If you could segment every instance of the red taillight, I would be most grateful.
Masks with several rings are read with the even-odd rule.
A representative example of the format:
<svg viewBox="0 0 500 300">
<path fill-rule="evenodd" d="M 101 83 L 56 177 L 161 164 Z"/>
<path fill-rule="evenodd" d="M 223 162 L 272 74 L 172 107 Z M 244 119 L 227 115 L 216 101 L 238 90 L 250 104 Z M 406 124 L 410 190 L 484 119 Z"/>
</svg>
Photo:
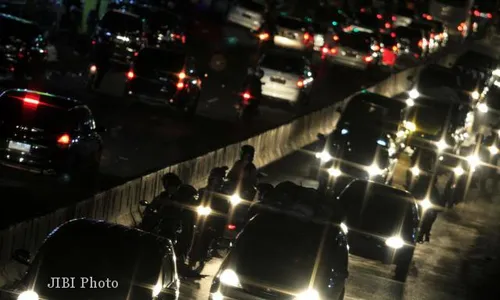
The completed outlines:
<svg viewBox="0 0 500 300">
<path fill-rule="evenodd" d="M 386 22 L 384 26 L 385 26 L 386 29 L 390 29 L 391 28 L 391 24 L 388 22 Z"/>
<path fill-rule="evenodd" d="M 340 38 L 336 35 L 335 35 L 332 37 L 333 41 L 338 41 L 339 39 Z"/>
<path fill-rule="evenodd" d="M 187 36 L 183 35 L 181 37 L 181 41 L 184 45 L 186 42 L 186 37 Z"/>
<path fill-rule="evenodd" d="M 360 11 L 361 13 L 365 13 L 366 11 L 366 9 L 365 8 L 361 8 Z"/>
<path fill-rule="evenodd" d="M 303 79 L 299 79 L 296 84 L 297 86 L 297 87 L 301 88 L 304 87 L 304 81 Z"/>
<path fill-rule="evenodd" d="M 62 145 L 66 145 L 70 144 L 71 140 L 70 136 L 67 134 L 62 134 L 62 135 L 58 137 L 57 142 L 58 144 Z"/>
<path fill-rule="evenodd" d="M 380 46 L 376 45 L 373 45 L 372 48 L 373 51 L 379 51 L 380 50 Z"/>
<path fill-rule="evenodd" d="M 137 57 L 139 53 L 138 52 L 134 52 L 134 57 Z"/>
<path fill-rule="evenodd" d="M 330 48 L 330 52 L 332 55 L 336 55 L 338 53 L 338 49 L 336 48 L 332 48 L 331 50 Z"/>
<path fill-rule="evenodd" d="M 433 20 L 433 17 L 429 15 L 427 15 L 426 18 L 428 20 Z"/>
<path fill-rule="evenodd" d="M 36 99 L 33 97 L 28 96 L 23 99 L 23 100 L 25 104 L 37 106 L 40 103 L 38 99 Z"/>
<path fill-rule="evenodd" d="M 480 16 L 480 12 L 477 10 L 476 10 L 473 12 L 474 16 L 479 17 Z"/>
<path fill-rule="evenodd" d="M 127 74 L 127 78 L 130 80 L 134 78 L 135 78 L 135 74 L 131 69 Z"/>
<path fill-rule="evenodd" d="M 393 32 L 389 35 L 393 38 L 396 38 L 396 33 Z"/>
<path fill-rule="evenodd" d="M 263 41 L 267 41 L 269 38 L 270 37 L 268 33 L 267 32 L 263 32 L 258 35 L 259 40 Z"/>
<path fill-rule="evenodd" d="M 364 61 L 368 63 L 372 62 L 373 61 L 373 57 L 371 56 L 366 56 L 365 58 L 364 56 Z"/>
<path fill-rule="evenodd" d="M 492 14 L 491 13 L 487 13 L 487 17 L 488 19 L 492 19 Z"/>
<path fill-rule="evenodd" d="M 376 16 L 378 20 L 379 18 L 379 20 L 383 18 L 384 17 L 380 14 L 377 14 Z"/>
<path fill-rule="evenodd" d="M 248 92 L 244 92 L 246 93 L 243 93 L 242 97 L 247 100 L 251 98 L 251 94 Z"/>
<path fill-rule="evenodd" d="M 183 89 L 185 85 L 184 82 L 180 81 L 181 82 L 178 82 L 176 86 L 178 87 L 176 88 L 180 90 Z"/>
<path fill-rule="evenodd" d="M 434 39 L 435 35 L 434 33 L 431 33 L 430 38 L 433 39 Z"/>
<path fill-rule="evenodd" d="M 310 41 L 311 40 L 311 36 L 310 34 L 306 32 L 305 34 L 304 32 L 303 39 L 305 43 L 306 41 L 306 43 Z"/>
<path fill-rule="evenodd" d="M 392 18 L 392 21 L 397 21 L 397 17 L 396 16 L 392 16 L 391 20 Z"/>
<path fill-rule="evenodd" d="M 226 227 L 230 230 L 235 230 L 236 229 L 236 225 L 230 224 Z"/>
<path fill-rule="evenodd" d="M 325 47 L 322 47 L 321 52 L 324 54 L 328 54 L 329 52 L 329 50 L 327 46 L 323 46 Z"/>
</svg>

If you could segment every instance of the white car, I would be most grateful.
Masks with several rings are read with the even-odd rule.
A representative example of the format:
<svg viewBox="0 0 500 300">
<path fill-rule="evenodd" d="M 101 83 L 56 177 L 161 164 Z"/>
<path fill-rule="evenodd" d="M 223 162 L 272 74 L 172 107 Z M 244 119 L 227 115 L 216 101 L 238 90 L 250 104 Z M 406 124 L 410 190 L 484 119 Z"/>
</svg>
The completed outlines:
<svg viewBox="0 0 500 300">
<path fill-rule="evenodd" d="M 262 93 L 264 97 L 286 101 L 293 105 L 306 104 L 313 84 L 313 74 L 310 61 L 304 57 L 292 52 L 280 51 L 273 50 L 265 53 L 261 58 L 259 62 L 259 67 L 263 72 L 262 85 Z"/>
<path fill-rule="evenodd" d="M 259 30 L 264 22 L 265 10 L 264 4 L 259 1 L 247 0 L 239 0 L 233 5 L 229 11 L 227 19 L 228 22 L 239 25 L 252 31 L 256 31 Z"/>
<path fill-rule="evenodd" d="M 314 34 L 313 29 L 311 24 L 301 19 L 293 17 L 285 16 L 278 16 L 276 24 L 276 32 L 273 37 L 274 45 L 283 48 L 305 51 L 308 50 L 313 50 L 314 44 Z"/>
</svg>

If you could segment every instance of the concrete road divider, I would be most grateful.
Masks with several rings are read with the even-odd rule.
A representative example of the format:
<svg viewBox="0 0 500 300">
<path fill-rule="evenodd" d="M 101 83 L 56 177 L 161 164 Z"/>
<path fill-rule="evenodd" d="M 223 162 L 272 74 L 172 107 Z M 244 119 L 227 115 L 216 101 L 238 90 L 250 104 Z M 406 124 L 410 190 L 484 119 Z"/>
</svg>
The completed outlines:
<svg viewBox="0 0 500 300">
<path fill-rule="evenodd" d="M 196 158 L 166 168 L 157 172 L 138 178 L 120 186 L 96 195 L 89 199 L 66 208 L 62 208 L 50 214 L 16 224 L 0 232 L 0 265 L 7 266 L 11 265 L 11 256 L 14 250 L 21 248 L 34 251 L 39 247 L 47 235 L 60 224 L 75 218 L 88 218 L 104 220 L 132 226 L 137 224 L 140 220 L 139 201 L 144 200 L 150 201 L 163 190 L 161 178 L 165 173 L 172 172 L 178 174 L 182 179 L 198 188 L 204 186 L 207 176 L 212 168 L 225 165 L 231 166 L 238 158 L 240 147 L 245 144 L 253 145 L 256 150 L 256 166 L 262 167 L 287 155 L 315 141 L 318 133 L 327 133 L 334 129 L 338 117 L 337 108 L 344 103 L 341 102 L 300 117 L 288 123 L 236 144 L 230 145 Z M 393 75 L 367 90 L 391 97 L 407 90 L 411 87 L 406 77 L 418 74 L 420 68 L 412 68 Z M 7 271 L 10 275 L 3 276 L 0 268 L 0 287 L 7 276 L 9 279 L 14 271 Z"/>
</svg>

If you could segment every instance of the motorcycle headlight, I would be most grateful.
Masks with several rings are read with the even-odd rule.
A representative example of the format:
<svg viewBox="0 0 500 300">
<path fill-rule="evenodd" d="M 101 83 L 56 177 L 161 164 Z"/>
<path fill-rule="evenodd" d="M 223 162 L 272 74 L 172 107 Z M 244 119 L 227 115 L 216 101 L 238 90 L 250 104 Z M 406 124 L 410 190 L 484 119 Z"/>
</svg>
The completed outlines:
<svg viewBox="0 0 500 300">
<path fill-rule="evenodd" d="M 473 91 L 471 95 L 471 96 L 474 100 L 478 100 L 480 97 L 480 93 L 477 91 Z"/>
<path fill-rule="evenodd" d="M 420 175 L 420 171 L 421 172 L 419 168 L 416 165 L 414 168 L 413 166 L 410 170 L 410 172 L 411 172 L 413 176 L 417 176 Z"/>
<path fill-rule="evenodd" d="M 24 291 L 26 292 L 22 292 L 18 297 L 17 300 L 39 300 L 39 297 L 37 293 L 33 291 Z"/>
<path fill-rule="evenodd" d="M 237 194 L 233 194 L 230 198 L 230 201 L 233 206 L 235 206 L 242 202 L 242 201 L 241 197 Z"/>
<path fill-rule="evenodd" d="M 340 227 L 343 233 L 346 234 L 348 233 L 348 229 L 347 225 L 344 224 L 346 223 L 340 223 Z"/>
<path fill-rule="evenodd" d="M 295 297 L 295 300 L 320 300 L 320 298 L 319 294 L 316 290 L 312 289 L 307 290 L 299 294 Z"/>
<path fill-rule="evenodd" d="M 461 166 L 457 166 L 457 167 L 453 169 L 455 175 L 458 176 L 462 176 L 465 172 L 465 171 Z"/>
<path fill-rule="evenodd" d="M 426 198 L 422 200 L 419 203 L 419 205 L 423 208 L 421 209 L 426 210 L 432 207 L 432 201 L 431 203 L 430 199 Z"/>
<path fill-rule="evenodd" d="M 161 282 L 159 282 L 153 287 L 152 294 L 153 298 L 158 296 L 160 293 L 162 289 L 162 285 Z"/>
<path fill-rule="evenodd" d="M 409 98 L 405 101 L 407 106 L 410 107 L 414 106 L 415 104 L 415 103 L 414 99 L 410 98 Z"/>
<path fill-rule="evenodd" d="M 206 216 L 210 214 L 211 212 L 211 208 L 209 207 L 202 206 L 198 206 L 197 209 L 197 213 L 201 216 Z"/>
<path fill-rule="evenodd" d="M 329 167 L 328 172 L 331 177 L 337 177 L 341 175 L 341 171 L 339 169 L 335 168 L 330 168 Z"/>
<path fill-rule="evenodd" d="M 380 168 L 375 164 L 366 169 L 370 177 L 372 177 L 382 175 L 384 170 Z"/>
<path fill-rule="evenodd" d="M 415 131 L 416 131 L 416 125 L 412 122 L 406 121 L 405 120 L 403 124 L 406 129 L 412 132 Z"/>
<path fill-rule="evenodd" d="M 385 243 L 388 247 L 395 249 L 399 249 L 403 247 L 404 246 L 404 242 L 400 237 L 396 236 L 392 237 L 391 237 L 386 240 Z"/>
<path fill-rule="evenodd" d="M 500 69 L 497 69 L 493 71 L 492 74 L 495 76 L 500 77 Z"/>
<path fill-rule="evenodd" d="M 332 159 L 332 157 L 326 150 L 322 151 L 324 152 L 316 153 L 316 158 L 320 159 L 322 163 L 326 162 Z"/>
<path fill-rule="evenodd" d="M 488 148 L 488 149 L 490 153 L 490 154 L 495 155 L 499 153 L 499 149 L 495 146 L 491 146 L 489 147 Z"/>
<path fill-rule="evenodd" d="M 421 94 L 417 91 L 419 90 L 413 89 L 411 90 L 410 90 L 408 94 L 410 98 L 415 99 L 419 97 L 420 95 Z"/>
<path fill-rule="evenodd" d="M 479 112 L 482 113 L 487 113 L 489 109 L 487 105 L 484 103 L 479 103 L 477 107 Z"/>
<path fill-rule="evenodd" d="M 450 147 L 446 142 L 445 140 L 441 140 L 435 143 L 435 144 L 438 149 L 438 151 L 442 151 Z"/>
<path fill-rule="evenodd" d="M 467 160 L 471 168 L 474 169 L 478 166 L 481 162 L 480 158 L 476 155 L 472 155 L 468 157 L 467 156 Z"/>
<path fill-rule="evenodd" d="M 221 274 L 219 278 L 220 282 L 224 285 L 234 287 L 241 288 L 241 284 L 238 276 L 235 271 L 234 271 L 230 269 L 225 269 Z"/>
</svg>

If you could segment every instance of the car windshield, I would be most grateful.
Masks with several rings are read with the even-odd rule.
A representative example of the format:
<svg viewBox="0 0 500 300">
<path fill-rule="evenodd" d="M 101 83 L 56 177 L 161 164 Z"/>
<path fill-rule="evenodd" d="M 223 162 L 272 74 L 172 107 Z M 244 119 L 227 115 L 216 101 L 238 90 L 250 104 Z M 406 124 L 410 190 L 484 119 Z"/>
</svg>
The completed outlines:
<svg viewBox="0 0 500 300">
<path fill-rule="evenodd" d="M 100 26 L 108 30 L 116 33 L 125 32 L 138 32 L 142 31 L 142 23 L 139 17 L 125 13 L 113 12 L 107 12 L 100 22 Z"/>
<path fill-rule="evenodd" d="M 380 236 L 387 237 L 397 235 L 402 228 L 403 232 L 403 236 L 411 236 L 413 215 L 411 198 L 402 192 L 383 187 L 372 187 L 368 186 L 362 182 L 355 182 L 348 187 L 340 197 L 340 200 L 347 213 L 347 222 L 350 229 Z"/>
<path fill-rule="evenodd" d="M 186 57 L 185 53 L 181 53 L 156 49 L 143 49 L 139 54 L 137 58 L 136 65 L 138 68 L 152 70 L 157 70 L 168 71 L 177 73 L 182 71 L 185 65 Z"/>
<path fill-rule="evenodd" d="M 30 279 L 36 278 L 35 290 L 47 298 L 61 299 L 61 292 L 69 299 L 91 299 L 99 295 L 98 299 L 118 299 L 118 294 L 126 294 L 130 287 L 134 287 L 134 293 L 137 297 L 139 293 L 151 293 L 150 289 L 138 286 L 142 285 L 149 286 L 156 284 L 162 264 L 162 258 L 165 253 L 150 239 L 143 239 L 137 236 L 132 236 L 122 231 L 110 230 L 98 228 L 102 230 L 91 229 L 87 231 L 79 229 L 75 232 L 69 231 L 57 232 L 46 241 L 37 255 L 28 275 Z M 54 274 L 63 277 L 70 277 L 91 276 L 97 280 L 108 279 L 118 281 L 118 290 L 111 289 L 109 291 L 98 291 L 91 289 L 62 290 L 46 288 Z M 109 294 L 111 290 L 113 294 Z"/>
<path fill-rule="evenodd" d="M 438 69 L 434 68 L 424 68 L 421 72 L 419 76 L 418 88 L 425 89 L 435 89 L 444 87 L 448 87 L 454 89 L 460 89 L 459 82 L 457 77 L 454 73 L 447 70 Z"/>
<path fill-rule="evenodd" d="M 357 101 L 348 104 L 346 108 L 340 117 L 339 124 L 350 123 L 363 123 L 370 127 L 374 123 L 381 123 L 387 113 L 387 108 L 375 104 L 368 101 Z M 363 122 L 359 122 L 359 120 L 363 120 Z"/>
<path fill-rule="evenodd" d="M 30 23 L 23 21 L 17 20 L 13 17 L 8 17 L 0 16 L 0 37 L 5 38 L 13 36 L 17 37 L 25 41 L 30 41 L 34 40 L 37 36 L 41 34 L 41 32 L 39 28 L 36 24 Z"/>
<path fill-rule="evenodd" d="M 371 44 L 372 42 L 371 37 L 373 36 L 367 33 L 360 32 L 358 33 L 346 33 L 342 34 L 339 36 L 341 45 L 347 47 L 351 48 L 355 50 L 365 52 L 369 52 L 370 50 Z"/>
<path fill-rule="evenodd" d="M 16 96 L 9 96 L 5 95 L 0 98 L 0 128 L 4 126 L 12 128 L 16 126 L 25 126 L 31 128 L 45 131 L 51 133 L 59 133 L 68 130 L 69 124 L 68 120 L 69 116 L 68 111 L 51 105 L 43 105 L 43 96 L 40 100 L 41 104 L 34 106 L 33 104 L 25 103 L 23 98 Z"/>
<path fill-rule="evenodd" d="M 313 269 L 320 246 L 325 226 L 323 225 L 301 221 L 292 217 L 276 216 L 275 220 L 267 217 L 263 220 L 257 217 L 256 222 L 249 224 L 245 229 L 236 243 L 234 254 L 238 259 L 236 268 L 242 276 L 275 285 L 295 288 L 304 284 L 304 280 L 308 280 Z"/>
<path fill-rule="evenodd" d="M 291 30 L 301 30 L 306 28 L 307 26 L 307 24 L 300 20 L 292 18 L 287 17 L 279 16 L 277 20 L 277 25 Z"/>
<path fill-rule="evenodd" d="M 388 140 L 381 135 L 380 131 L 376 130 L 367 133 L 366 128 L 360 128 L 352 127 L 345 138 L 349 145 L 347 148 L 342 149 L 341 159 L 351 163 L 358 164 L 364 166 L 371 166 L 374 162 L 381 166 L 385 167 L 388 157 Z"/>
<path fill-rule="evenodd" d="M 445 126 L 446 120 L 449 119 L 449 114 L 451 110 L 451 106 L 446 105 L 431 104 L 433 105 L 417 105 L 409 109 L 409 120 L 416 125 L 416 132 L 424 134 L 431 136 L 441 136 L 444 130 Z"/>
<path fill-rule="evenodd" d="M 242 0 L 240 1 L 239 2 L 239 6 L 245 9 L 247 9 L 251 11 L 260 12 L 264 12 L 265 8 L 265 6 L 252 0 Z"/>
<path fill-rule="evenodd" d="M 281 55 L 278 53 L 270 53 L 265 55 L 261 63 L 261 67 L 279 71 L 287 73 L 291 73 L 301 75 L 304 73 L 304 60 L 300 57 L 288 55 Z"/>
</svg>

